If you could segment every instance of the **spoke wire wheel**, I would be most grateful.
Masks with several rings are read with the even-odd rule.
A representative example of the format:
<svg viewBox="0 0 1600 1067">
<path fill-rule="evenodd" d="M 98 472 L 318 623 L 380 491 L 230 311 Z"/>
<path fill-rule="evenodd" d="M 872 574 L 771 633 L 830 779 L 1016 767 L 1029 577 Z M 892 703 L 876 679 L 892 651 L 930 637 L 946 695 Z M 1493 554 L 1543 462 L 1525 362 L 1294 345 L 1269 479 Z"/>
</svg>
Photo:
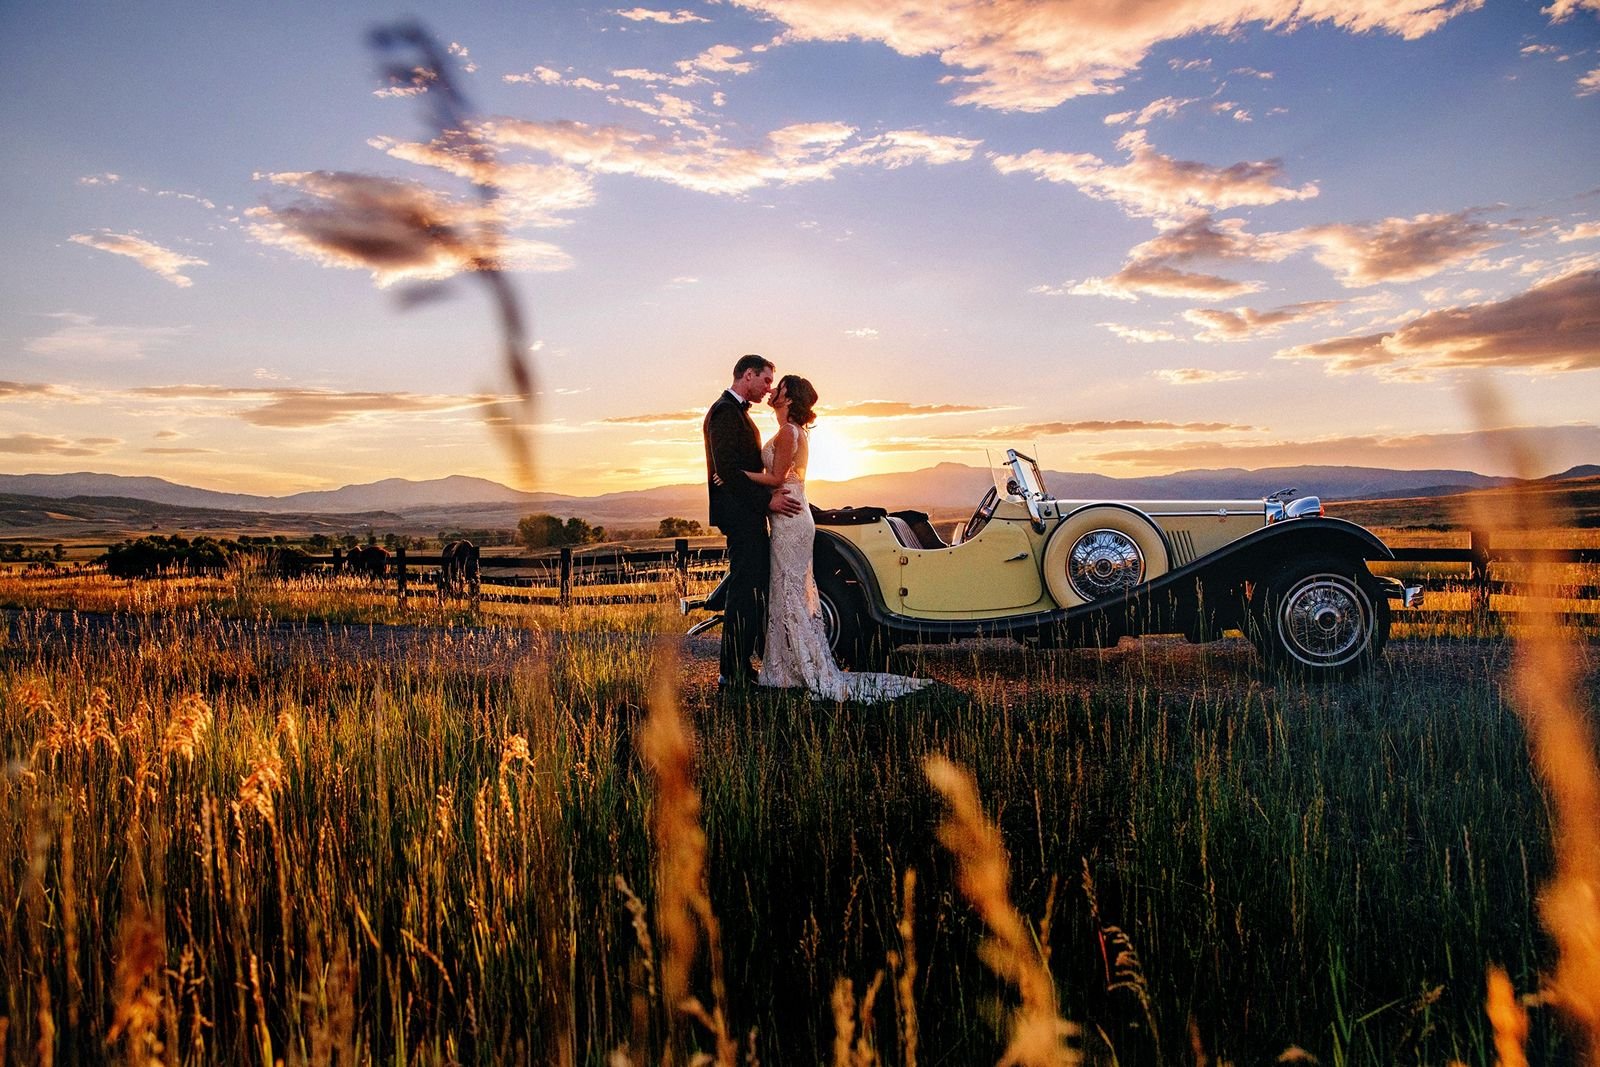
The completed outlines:
<svg viewBox="0 0 1600 1067">
<path fill-rule="evenodd" d="M 1127 594 L 1167 573 L 1169 568 L 1168 551 L 1164 538 L 1152 519 L 1130 506 L 1114 504 L 1091 504 L 1069 514 L 1051 534 L 1040 559 L 1041 572 L 1052 599 L 1064 610 L 1101 601 L 1121 601 Z"/>
<path fill-rule="evenodd" d="M 1086 533 L 1074 543 L 1067 560 L 1067 575 L 1073 587 L 1083 599 L 1091 601 L 1131 589 L 1143 580 L 1146 560 L 1139 546 L 1127 533 L 1101 527 Z"/>
<path fill-rule="evenodd" d="M 1283 652 L 1303 665 L 1316 668 L 1338 668 L 1352 663 L 1369 651 L 1376 615 L 1371 598 L 1358 582 L 1348 576 L 1335 573 L 1317 573 L 1303 577 L 1285 592 L 1273 616 Z"/>
<path fill-rule="evenodd" d="M 840 617 L 838 608 L 830 595 L 819 588 L 819 606 L 824 628 L 826 642 L 830 650 L 834 652 L 837 658 L 840 635 Z"/>
</svg>

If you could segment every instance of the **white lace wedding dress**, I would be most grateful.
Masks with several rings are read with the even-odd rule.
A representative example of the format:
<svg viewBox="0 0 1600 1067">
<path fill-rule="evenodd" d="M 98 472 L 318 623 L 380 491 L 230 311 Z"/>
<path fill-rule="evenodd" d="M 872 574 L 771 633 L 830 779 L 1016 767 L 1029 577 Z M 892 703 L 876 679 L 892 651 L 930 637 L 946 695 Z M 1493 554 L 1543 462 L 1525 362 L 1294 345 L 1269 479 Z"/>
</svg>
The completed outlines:
<svg viewBox="0 0 1600 1067">
<path fill-rule="evenodd" d="M 791 496 L 800 501 L 803 510 L 792 516 L 773 514 L 771 524 L 770 578 L 765 649 L 757 682 L 763 686 L 805 689 L 815 698 L 839 701 L 880 702 L 896 699 L 932 684 L 931 680 L 884 673 L 848 672 L 839 669 L 827 644 L 813 571 L 813 543 L 815 527 L 805 496 L 805 477 L 809 448 L 808 434 L 802 427 L 785 422 L 778 432 L 796 434 L 794 461 L 784 483 Z M 764 446 L 762 454 L 766 470 L 772 470 L 776 437 Z"/>
</svg>

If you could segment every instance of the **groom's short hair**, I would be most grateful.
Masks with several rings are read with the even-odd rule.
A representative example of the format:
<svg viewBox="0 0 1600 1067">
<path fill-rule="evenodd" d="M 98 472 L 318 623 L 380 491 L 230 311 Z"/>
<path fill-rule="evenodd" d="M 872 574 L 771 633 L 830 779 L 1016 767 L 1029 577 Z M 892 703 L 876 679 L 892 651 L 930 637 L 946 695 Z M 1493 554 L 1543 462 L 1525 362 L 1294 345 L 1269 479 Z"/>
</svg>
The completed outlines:
<svg viewBox="0 0 1600 1067">
<path fill-rule="evenodd" d="M 733 369 L 733 379 L 737 380 L 743 377 L 745 373 L 753 370 L 759 372 L 771 368 L 775 369 L 775 365 L 769 360 L 757 354 L 746 354 L 737 361 Z"/>
</svg>

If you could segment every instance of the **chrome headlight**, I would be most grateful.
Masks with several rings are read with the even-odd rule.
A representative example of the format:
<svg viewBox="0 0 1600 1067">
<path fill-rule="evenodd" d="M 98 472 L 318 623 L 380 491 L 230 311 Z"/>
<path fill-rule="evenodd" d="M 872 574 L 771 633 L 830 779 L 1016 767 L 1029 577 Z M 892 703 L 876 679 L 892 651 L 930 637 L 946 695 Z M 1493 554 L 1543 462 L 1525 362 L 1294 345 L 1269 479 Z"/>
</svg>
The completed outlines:
<svg viewBox="0 0 1600 1067">
<path fill-rule="evenodd" d="M 1288 501 L 1284 506 L 1285 518 L 1296 518 L 1310 516 L 1320 516 L 1324 514 L 1324 509 L 1318 496 L 1307 496 Z"/>
</svg>

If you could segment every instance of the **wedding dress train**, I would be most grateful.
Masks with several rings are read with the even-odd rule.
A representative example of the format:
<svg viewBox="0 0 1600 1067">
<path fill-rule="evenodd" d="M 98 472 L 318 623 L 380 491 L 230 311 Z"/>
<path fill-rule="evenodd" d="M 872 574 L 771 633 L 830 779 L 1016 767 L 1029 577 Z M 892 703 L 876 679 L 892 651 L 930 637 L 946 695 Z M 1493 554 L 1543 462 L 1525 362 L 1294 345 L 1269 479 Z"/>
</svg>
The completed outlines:
<svg viewBox="0 0 1600 1067">
<path fill-rule="evenodd" d="M 828 646 L 813 571 L 813 544 L 815 527 L 805 496 L 805 474 L 808 456 L 808 433 L 797 425 L 785 422 L 778 432 L 797 434 L 794 463 L 783 484 L 803 508 L 794 516 L 774 514 L 771 520 L 770 578 L 765 649 L 757 682 L 763 686 L 806 689 L 813 697 L 837 701 L 883 702 L 907 695 L 932 684 L 931 680 L 884 673 L 848 672 L 839 668 Z M 762 456 L 768 470 L 772 466 L 776 437 L 764 446 Z"/>
</svg>

